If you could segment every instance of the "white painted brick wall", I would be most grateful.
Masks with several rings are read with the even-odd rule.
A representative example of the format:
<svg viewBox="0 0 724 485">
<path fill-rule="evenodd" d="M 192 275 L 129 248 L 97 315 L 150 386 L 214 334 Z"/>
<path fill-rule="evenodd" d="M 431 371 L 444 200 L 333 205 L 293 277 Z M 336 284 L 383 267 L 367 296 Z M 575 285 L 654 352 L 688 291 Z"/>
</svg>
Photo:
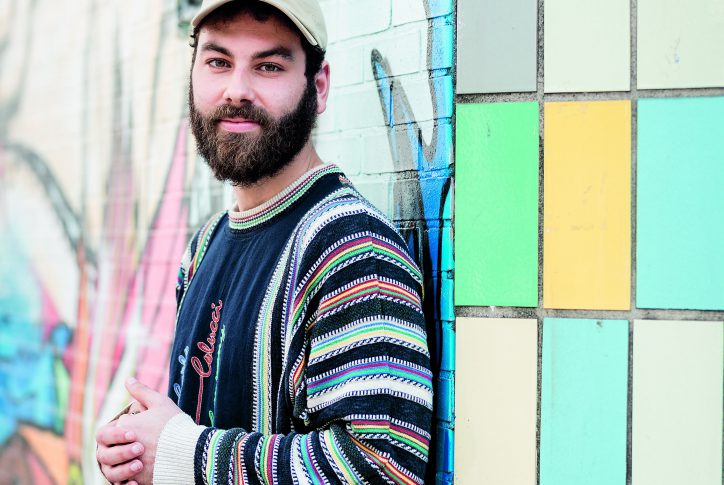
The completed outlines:
<svg viewBox="0 0 724 485">
<path fill-rule="evenodd" d="M 336 94 L 335 99 L 335 104 L 332 108 L 334 112 L 335 129 L 344 131 L 352 129 L 365 128 L 370 128 L 384 125 L 384 120 L 379 97 L 375 83 L 367 83 L 362 85 L 349 87 L 340 88 Z"/>
<path fill-rule="evenodd" d="M 420 0 L 394 0 L 392 4 L 392 22 L 394 26 L 426 19 L 426 13 L 423 5 Z"/>
<path fill-rule="evenodd" d="M 385 213 L 391 214 L 393 209 L 392 200 L 391 196 L 393 187 L 393 179 L 391 174 L 378 174 L 374 175 L 364 175 L 354 178 L 353 181 L 357 189 L 373 204 Z"/>
<path fill-rule="evenodd" d="M 345 134 L 334 133 L 330 134 L 319 134 L 314 140 L 321 158 L 327 162 L 336 163 L 349 177 L 359 175 L 361 171 L 363 150 L 361 137 L 356 134 Z"/>
<path fill-rule="evenodd" d="M 320 4 L 324 13 L 327 26 L 329 45 L 342 40 L 380 32 L 388 28 L 391 22 L 392 0 L 321 0 Z"/>
<path fill-rule="evenodd" d="M 374 74 L 370 66 L 371 51 L 376 48 L 388 62 L 394 76 L 417 73 L 425 69 L 426 43 L 423 44 L 421 24 L 393 28 L 380 34 L 368 40 L 365 51 L 367 63 L 365 74 L 365 81 L 374 81 Z"/>
<path fill-rule="evenodd" d="M 369 56 L 365 45 L 359 40 L 353 40 L 338 43 L 334 47 L 329 49 L 326 57 L 330 64 L 332 88 L 335 88 L 362 83 L 365 79 L 365 70 L 369 70 Z"/>
<path fill-rule="evenodd" d="M 392 157 L 391 149 L 389 143 L 389 137 L 387 128 L 376 128 L 363 131 L 362 139 L 364 163 L 362 167 L 362 172 L 367 174 L 384 173 L 393 170 Z"/>
<path fill-rule="evenodd" d="M 340 165 L 364 194 L 386 213 L 392 215 L 392 185 L 395 170 L 408 170 L 416 168 L 416 160 L 404 159 L 405 164 L 395 163 L 374 74 L 371 65 L 371 54 L 375 48 L 388 63 L 393 82 L 404 89 L 416 121 L 421 122 L 423 136 L 429 141 L 432 131 L 434 115 L 429 84 L 428 56 L 428 30 L 430 26 L 422 0 L 321 0 L 329 35 L 327 54 L 331 67 L 332 84 L 327 112 L 320 117 L 315 133 L 315 143 L 322 158 Z M 406 127 L 401 126 L 393 128 L 398 132 Z"/>
</svg>

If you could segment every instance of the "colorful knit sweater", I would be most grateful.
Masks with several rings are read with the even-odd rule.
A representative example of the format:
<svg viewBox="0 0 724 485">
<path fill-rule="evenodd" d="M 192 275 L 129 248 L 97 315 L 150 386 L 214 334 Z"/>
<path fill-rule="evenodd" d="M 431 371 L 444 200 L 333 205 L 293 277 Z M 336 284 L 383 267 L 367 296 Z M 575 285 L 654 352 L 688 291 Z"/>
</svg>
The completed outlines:
<svg viewBox="0 0 724 485">
<path fill-rule="evenodd" d="M 421 275 L 405 248 L 404 241 L 384 216 L 360 196 L 336 166 L 327 165 L 308 172 L 273 199 L 251 211 L 223 214 L 212 219 L 192 240 L 182 262 L 178 290 L 179 307 L 169 394 L 184 412 L 169 420 L 159 439 L 154 472 L 154 484 L 178 484 L 422 483 L 428 454 L 432 409 L 432 380 L 421 306 Z M 244 319 L 244 309 L 227 313 L 230 306 L 203 300 L 221 279 L 225 298 L 243 297 L 245 288 L 234 289 L 235 281 L 224 268 L 235 262 L 223 248 L 240 243 L 246 270 L 267 283 L 264 288 L 256 288 L 252 303 L 253 318 Z M 283 239 L 269 230 L 289 227 Z M 249 275 L 231 272 L 245 282 Z M 269 238 L 263 245 L 254 237 Z M 267 266 L 270 253 L 275 261 Z M 238 364 L 227 364 L 236 357 Z"/>
</svg>

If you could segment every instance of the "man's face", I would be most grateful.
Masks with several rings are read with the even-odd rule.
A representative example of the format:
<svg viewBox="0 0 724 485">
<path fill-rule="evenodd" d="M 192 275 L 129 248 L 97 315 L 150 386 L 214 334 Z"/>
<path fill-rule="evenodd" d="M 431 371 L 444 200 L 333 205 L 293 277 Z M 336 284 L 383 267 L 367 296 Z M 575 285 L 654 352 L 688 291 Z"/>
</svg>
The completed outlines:
<svg viewBox="0 0 724 485">
<path fill-rule="evenodd" d="M 192 70 L 189 103 L 191 125 L 200 152 L 220 180 L 230 180 L 234 185 L 248 186 L 277 173 L 292 160 L 307 142 L 318 111 L 318 92 L 314 82 L 307 82 L 305 75 L 305 56 L 299 35 L 273 16 L 262 23 L 249 14 L 241 14 L 229 22 L 204 26 L 199 32 L 196 57 Z"/>
</svg>

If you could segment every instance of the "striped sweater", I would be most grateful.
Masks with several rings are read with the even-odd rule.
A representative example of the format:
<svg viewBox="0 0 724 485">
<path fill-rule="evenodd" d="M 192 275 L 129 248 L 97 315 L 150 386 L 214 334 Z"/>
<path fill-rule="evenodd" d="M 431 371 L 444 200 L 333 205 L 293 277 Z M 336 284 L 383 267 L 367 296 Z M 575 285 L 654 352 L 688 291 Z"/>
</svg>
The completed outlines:
<svg viewBox="0 0 724 485">
<path fill-rule="evenodd" d="M 169 420 L 159 439 L 154 474 L 154 484 L 362 483 L 422 484 L 428 455 L 432 409 L 432 380 L 421 306 L 422 276 L 406 250 L 404 242 L 388 220 L 361 196 L 337 168 L 327 164 L 309 172 L 261 207 L 240 213 L 228 212 L 213 218 L 193 238 L 184 257 L 179 275 L 177 328 L 171 369 L 169 394 L 184 412 Z M 244 271 L 230 270 L 239 261 Z M 230 301 L 243 301 L 237 310 Z"/>
</svg>

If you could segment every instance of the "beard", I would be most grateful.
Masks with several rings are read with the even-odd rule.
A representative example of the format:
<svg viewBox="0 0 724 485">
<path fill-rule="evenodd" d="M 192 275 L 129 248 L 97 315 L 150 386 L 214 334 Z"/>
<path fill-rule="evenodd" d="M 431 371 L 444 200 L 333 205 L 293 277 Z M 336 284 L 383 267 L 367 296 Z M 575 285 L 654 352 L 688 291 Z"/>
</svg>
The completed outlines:
<svg viewBox="0 0 724 485">
<path fill-rule="evenodd" d="M 206 115 L 199 112 L 195 107 L 192 87 L 189 88 L 189 108 L 191 129 L 196 141 L 198 151 L 203 156 L 217 179 L 221 181 L 229 181 L 236 186 L 250 186 L 275 175 L 288 165 L 307 143 L 317 115 L 317 95 L 314 82 L 307 82 L 307 86 L 297 106 L 290 112 L 278 118 L 274 117 L 264 109 L 245 101 L 239 106 L 224 105 L 216 107 Z M 242 133 L 233 133 L 218 129 L 218 122 L 225 118 L 240 118 L 257 123 L 259 128 L 258 132 Z"/>
</svg>

